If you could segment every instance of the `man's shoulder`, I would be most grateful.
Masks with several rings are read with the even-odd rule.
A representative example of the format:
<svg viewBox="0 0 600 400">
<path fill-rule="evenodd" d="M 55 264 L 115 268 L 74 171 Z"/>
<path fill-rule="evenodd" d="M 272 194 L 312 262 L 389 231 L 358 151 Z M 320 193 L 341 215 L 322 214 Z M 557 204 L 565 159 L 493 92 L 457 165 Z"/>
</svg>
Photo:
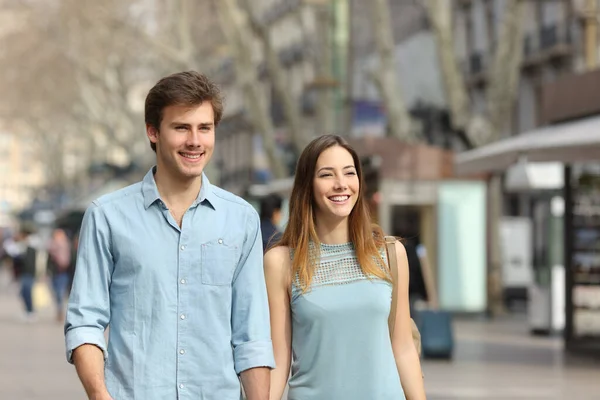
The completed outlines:
<svg viewBox="0 0 600 400">
<path fill-rule="evenodd" d="M 241 197 L 212 184 L 211 189 L 213 194 L 220 200 L 224 203 L 226 207 L 230 207 L 244 211 L 255 213 L 257 212 L 252 205 Z"/>
<path fill-rule="evenodd" d="M 125 206 L 128 202 L 137 200 L 142 199 L 141 194 L 142 194 L 141 187 L 143 182 L 137 182 L 135 183 L 117 190 L 106 194 L 101 196 L 92 202 L 97 207 L 102 207 L 117 203 Z"/>
</svg>

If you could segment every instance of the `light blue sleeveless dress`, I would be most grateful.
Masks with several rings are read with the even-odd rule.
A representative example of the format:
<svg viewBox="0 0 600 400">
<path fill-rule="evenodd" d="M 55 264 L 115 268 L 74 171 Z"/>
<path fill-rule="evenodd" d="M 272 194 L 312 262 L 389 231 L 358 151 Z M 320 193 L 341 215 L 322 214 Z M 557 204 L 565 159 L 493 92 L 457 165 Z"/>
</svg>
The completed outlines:
<svg viewBox="0 0 600 400">
<path fill-rule="evenodd" d="M 389 336 L 388 325 L 392 288 L 391 284 L 376 278 L 368 278 L 363 274 L 356 257 L 353 244 L 349 243 L 337 245 L 320 245 L 320 264 L 314 275 L 310 290 L 303 294 L 295 282 L 292 286 L 291 310 L 292 314 L 292 349 L 293 353 L 292 374 L 289 384 L 288 400 L 401 400 L 405 398 L 397 370 Z"/>
</svg>

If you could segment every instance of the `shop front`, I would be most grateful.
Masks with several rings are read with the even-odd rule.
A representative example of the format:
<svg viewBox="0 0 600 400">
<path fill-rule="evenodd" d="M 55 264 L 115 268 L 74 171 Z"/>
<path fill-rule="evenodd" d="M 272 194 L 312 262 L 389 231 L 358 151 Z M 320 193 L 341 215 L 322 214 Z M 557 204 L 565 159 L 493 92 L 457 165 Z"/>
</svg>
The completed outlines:
<svg viewBox="0 0 600 400">
<path fill-rule="evenodd" d="M 545 267 L 537 270 L 544 273 L 535 280 L 548 279 L 551 292 L 558 293 L 565 298 L 558 302 L 550 295 L 545 305 L 551 320 L 561 319 L 566 349 L 584 353 L 600 353 L 600 115 L 594 115 L 566 122 L 560 122 L 457 155 L 455 165 L 457 174 L 490 173 L 504 173 L 518 164 L 534 166 L 538 163 L 561 163 L 563 175 L 563 189 L 561 195 L 554 194 L 545 198 L 540 196 L 531 214 L 534 231 L 542 231 L 538 236 L 534 236 L 534 254 L 539 240 L 545 241 L 544 251 L 535 261 Z M 552 289 L 553 281 L 555 287 L 557 280 L 564 282 L 564 290 Z M 529 300 L 535 302 L 540 293 L 533 290 Z M 557 274 L 552 270 L 556 265 L 560 266 L 561 273 Z"/>
</svg>

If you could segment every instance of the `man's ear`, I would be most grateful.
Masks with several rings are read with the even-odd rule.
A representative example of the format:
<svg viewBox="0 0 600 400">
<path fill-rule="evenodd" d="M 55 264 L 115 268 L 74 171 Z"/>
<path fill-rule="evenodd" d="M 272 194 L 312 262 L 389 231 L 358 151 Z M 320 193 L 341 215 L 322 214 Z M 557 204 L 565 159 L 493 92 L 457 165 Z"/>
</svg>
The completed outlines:
<svg viewBox="0 0 600 400">
<path fill-rule="evenodd" d="M 152 143 L 157 143 L 159 134 L 158 130 L 152 125 L 150 124 L 146 124 L 146 132 L 149 139 Z"/>
</svg>

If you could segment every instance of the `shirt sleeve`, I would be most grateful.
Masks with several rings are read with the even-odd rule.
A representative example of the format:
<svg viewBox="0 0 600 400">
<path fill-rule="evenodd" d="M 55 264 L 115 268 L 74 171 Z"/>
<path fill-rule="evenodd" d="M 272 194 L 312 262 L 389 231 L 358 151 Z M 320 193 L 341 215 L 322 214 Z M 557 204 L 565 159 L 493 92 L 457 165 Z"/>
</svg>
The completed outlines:
<svg viewBox="0 0 600 400">
<path fill-rule="evenodd" d="M 83 344 L 90 344 L 95 345 L 101 349 L 106 361 L 107 353 L 104 332 L 110 320 L 110 310 L 109 289 L 113 268 L 113 260 L 111 252 L 110 231 L 106 217 L 102 209 L 93 203 L 85 212 L 80 233 L 75 273 L 71 292 L 68 304 L 64 329 L 67 361 L 72 364 L 72 351 Z"/>
<path fill-rule="evenodd" d="M 236 373 L 239 374 L 248 369 L 258 367 L 275 367 L 272 345 L 270 335 L 270 321 L 266 286 L 264 278 L 262 239 L 258 214 L 252 209 L 246 219 L 246 238 L 243 246 L 241 258 L 235 272 L 232 288 L 232 343 L 234 351 L 234 361 Z"/>
</svg>

